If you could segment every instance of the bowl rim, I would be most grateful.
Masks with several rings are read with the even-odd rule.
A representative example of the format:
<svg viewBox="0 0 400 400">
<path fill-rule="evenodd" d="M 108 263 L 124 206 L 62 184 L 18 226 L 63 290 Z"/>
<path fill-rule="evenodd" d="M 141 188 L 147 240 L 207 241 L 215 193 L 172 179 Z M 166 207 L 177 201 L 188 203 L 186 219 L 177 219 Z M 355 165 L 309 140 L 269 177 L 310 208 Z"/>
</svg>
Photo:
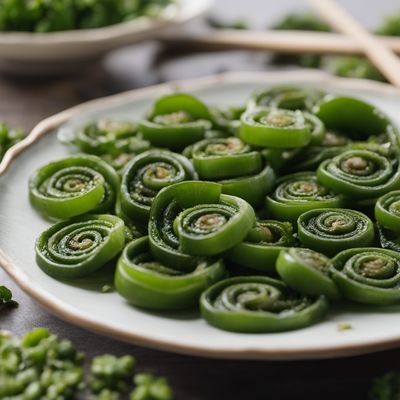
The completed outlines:
<svg viewBox="0 0 400 400">
<path fill-rule="evenodd" d="M 115 40 L 121 37 L 128 36 L 145 32 L 149 30 L 156 30 L 174 24 L 178 25 L 188 21 L 206 12 L 211 6 L 214 0 L 175 0 L 178 4 L 173 4 L 166 7 L 159 17 L 154 18 L 147 16 L 143 16 L 127 21 L 92 29 L 79 29 L 63 31 L 47 32 L 42 33 L 38 32 L 8 31 L 0 31 L 0 46 L 23 45 L 28 44 L 34 46 L 56 45 L 108 41 Z"/>
<path fill-rule="evenodd" d="M 231 359 L 290 360 L 321 359 L 343 357 L 364 354 L 386 349 L 394 348 L 400 345 L 400 336 L 386 339 L 369 339 L 357 344 L 352 343 L 333 346 L 324 346 L 296 349 L 277 348 L 273 350 L 266 350 L 251 348 L 228 350 L 211 347 L 187 345 L 181 343 L 178 339 L 174 342 L 149 338 L 145 336 L 118 329 L 106 323 L 83 315 L 31 281 L 29 277 L 14 264 L 1 248 L 0 251 L 0 266 L 18 285 L 25 292 L 49 312 L 71 323 L 95 332 L 130 343 L 166 351 L 203 357 Z M 25 139 L 8 150 L 0 165 L 0 178 L 14 162 L 20 154 L 45 135 L 55 130 L 71 118 L 76 117 L 83 113 L 105 110 L 110 107 L 114 107 L 150 96 L 157 96 L 175 91 L 185 91 L 205 89 L 220 84 L 255 82 L 270 84 L 276 84 L 282 81 L 300 81 L 306 83 L 328 83 L 340 89 L 358 89 L 382 95 L 395 96 L 400 96 L 400 90 L 388 84 L 366 80 L 337 78 L 324 72 L 312 70 L 293 70 L 291 71 L 256 72 L 231 72 L 199 78 L 179 81 L 173 81 L 140 89 L 136 89 L 83 103 L 47 118 L 37 124 Z"/>
</svg>

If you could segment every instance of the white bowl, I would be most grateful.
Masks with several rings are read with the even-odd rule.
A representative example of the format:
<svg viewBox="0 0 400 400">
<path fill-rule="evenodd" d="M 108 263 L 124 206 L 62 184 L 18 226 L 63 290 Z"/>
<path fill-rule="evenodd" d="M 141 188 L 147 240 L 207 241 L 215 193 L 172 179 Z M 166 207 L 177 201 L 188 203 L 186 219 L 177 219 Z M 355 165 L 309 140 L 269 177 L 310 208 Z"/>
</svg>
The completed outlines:
<svg viewBox="0 0 400 400">
<path fill-rule="evenodd" d="M 41 74 L 63 72 L 76 68 L 85 63 L 95 60 L 111 50 L 126 45 L 136 43 L 141 41 L 155 38 L 167 29 L 185 23 L 202 14 L 211 6 L 213 0 L 176 0 L 176 4 L 167 7 L 159 18 L 141 17 L 127 22 L 116 24 L 101 28 L 44 33 L 16 32 L 0 32 L 0 70 L 14 73 Z"/>
</svg>

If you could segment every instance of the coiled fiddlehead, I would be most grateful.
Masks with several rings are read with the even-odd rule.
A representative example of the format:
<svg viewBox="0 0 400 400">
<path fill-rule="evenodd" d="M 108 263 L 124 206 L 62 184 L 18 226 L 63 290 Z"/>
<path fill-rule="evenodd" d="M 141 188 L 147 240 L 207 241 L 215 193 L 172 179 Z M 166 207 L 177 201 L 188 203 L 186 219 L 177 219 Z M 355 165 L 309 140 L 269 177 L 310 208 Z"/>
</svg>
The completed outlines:
<svg viewBox="0 0 400 400">
<path fill-rule="evenodd" d="M 237 136 L 240 127 L 240 123 L 241 116 L 246 110 L 246 106 L 227 106 L 229 107 L 222 106 L 212 107 L 212 112 L 216 117 L 218 121 L 218 126 L 220 127 L 219 131 L 225 133 L 225 137 L 232 135 Z"/>
<path fill-rule="evenodd" d="M 314 111 L 318 118 L 320 118 L 325 125 L 327 129 L 338 131 L 354 140 L 364 140 L 373 135 L 388 134 L 388 129 L 392 130 L 393 128 L 388 117 L 375 107 L 361 100 L 354 98 L 342 96 L 337 96 L 327 95 L 324 99 L 319 102 Z"/>
<path fill-rule="evenodd" d="M 262 167 L 262 157 L 260 153 L 256 151 L 236 137 L 231 137 L 224 139 L 206 139 L 194 144 L 192 151 L 192 158 L 194 166 L 201 179 L 213 179 L 232 178 L 255 173 L 260 171 Z"/>
<path fill-rule="evenodd" d="M 135 154 L 142 152 L 150 148 L 150 143 L 143 139 L 142 135 L 139 133 L 137 124 L 130 122 L 107 118 L 102 118 L 97 121 L 89 123 L 77 129 L 69 140 L 79 148 L 83 152 L 98 155 L 108 154 L 113 156 L 117 156 L 124 153 Z M 59 135 L 61 139 L 65 141 L 62 129 Z"/>
<path fill-rule="evenodd" d="M 123 173 L 120 194 L 120 204 L 123 214 L 131 220 L 144 224 L 148 221 L 150 213 L 150 208 L 154 198 L 161 189 L 172 184 L 188 180 L 197 179 L 197 175 L 190 161 L 180 154 L 159 150 L 150 150 L 137 156 L 128 164 Z"/>
<path fill-rule="evenodd" d="M 231 278 L 221 281 L 212 286 L 203 293 L 200 300 L 201 315 L 212 325 L 224 330 L 249 333 L 276 332 L 297 329 L 313 324 L 325 314 L 327 307 L 324 297 L 313 298 L 302 295 L 292 290 L 281 281 L 261 276 Z"/>
<path fill-rule="evenodd" d="M 351 300 L 363 303 L 380 305 L 396 303 L 400 301 L 400 256 L 398 252 L 384 249 L 374 248 L 353 248 L 342 252 L 332 259 L 332 275 L 343 296 Z"/>
<path fill-rule="evenodd" d="M 117 192 L 119 185 L 119 177 L 115 170 L 99 157 L 86 155 L 76 155 L 58 161 L 52 162 L 42 167 L 31 176 L 29 183 L 29 193 L 31 204 L 46 217 L 56 219 L 65 219 L 89 212 L 106 212 L 114 207 Z"/>
<path fill-rule="evenodd" d="M 330 159 L 345 151 L 351 142 L 348 138 L 336 132 L 330 130 L 325 132 L 325 136 L 321 144 L 311 145 L 292 154 L 284 161 L 283 167 L 284 171 L 291 172 L 307 171 L 316 170 L 321 162 L 325 160 Z"/>
<path fill-rule="evenodd" d="M 120 218 L 109 215 L 89 215 L 75 218 L 71 220 L 58 223 L 41 234 L 37 241 L 35 246 L 37 263 L 43 271 L 57 279 L 66 279 L 82 277 L 87 275 L 99 269 L 116 256 L 122 249 L 125 243 L 124 223 Z"/>
<path fill-rule="evenodd" d="M 270 108 L 257 108 L 253 109 L 249 109 L 241 116 L 241 124 L 239 134 L 240 138 L 245 142 L 254 145 L 272 148 L 293 148 L 302 147 L 308 145 L 312 138 L 312 132 L 310 124 L 306 120 L 302 112 L 298 110 L 294 111 Z"/>
<path fill-rule="evenodd" d="M 180 93 L 164 96 L 157 100 L 147 118 L 141 121 L 139 125 L 141 131 L 146 139 L 150 141 L 152 145 L 167 148 L 171 150 L 182 150 L 187 146 L 204 138 L 207 131 L 213 127 L 213 117 L 210 111 L 206 105 L 196 98 L 191 95 Z"/>
<path fill-rule="evenodd" d="M 260 91 L 253 96 L 248 105 L 249 108 L 253 108 L 259 106 L 269 107 L 293 110 L 305 110 L 312 111 L 316 103 L 323 97 L 324 93 L 312 89 L 293 86 L 277 86 Z"/>
<path fill-rule="evenodd" d="M 286 284 L 292 288 L 302 293 L 313 296 L 325 295 L 328 298 L 334 300 L 340 297 L 339 291 L 331 278 L 330 270 L 331 264 L 329 258 L 322 254 L 309 249 L 298 248 L 282 249 L 276 262 L 276 269 L 279 275 Z"/>
<path fill-rule="evenodd" d="M 324 161 L 319 167 L 317 171 L 318 179 L 327 187 L 338 193 L 342 193 L 350 197 L 363 199 L 366 198 L 374 198 L 400 187 L 400 176 L 399 163 L 397 159 L 392 160 L 375 152 L 367 150 L 349 150 L 338 155 L 332 159 Z"/>
<path fill-rule="evenodd" d="M 275 191 L 266 198 L 266 206 L 269 213 L 275 218 L 296 223 L 298 217 L 303 213 L 309 210 L 320 208 L 332 208 L 344 206 L 344 198 L 323 186 L 317 179 L 316 174 L 311 172 L 301 172 L 281 178 Z"/>
<path fill-rule="evenodd" d="M 132 242 L 125 248 L 118 262 L 115 278 L 115 285 L 119 294 L 135 305 L 146 308 L 162 310 L 168 310 L 183 309 L 196 306 L 202 292 L 212 284 L 226 277 L 226 271 L 222 260 L 210 259 L 199 259 L 192 270 L 184 272 L 165 265 L 161 262 L 155 260 L 149 251 L 148 237 L 143 237 Z"/>
<path fill-rule="evenodd" d="M 284 222 L 269 220 L 256 221 L 255 226 L 249 232 L 243 242 L 233 248 L 226 253 L 227 259 L 242 266 L 252 269 L 256 269 L 272 274 L 276 272 L 275 267 L 276 260 L 281 250 L 287 247 L 293 246 L 295 242 L 293 235 L 293 226 L 288 222 Z"/>
<path fill-rule="evenodd" d="M 241 242 L 255 222 L 255 215 L 251 206 L 242 199 L 232 196 L 221 194 L 222 186 L 216 183 L 191 181 L 174 184 L 160 191 L 152 204 L 149 223 L 149 231 L 150 247 L 155 258 L 178 269 L 186 269 L 187 265 L 192 266 L 194 258 L 187 255 L 198 256 L 212 255 L 221 253 Z"/>
<path fill-rule="evenodd" d="M 260 172 L 253 175 L 248 175 L 240 177 L 220 180 L 217 182 L 222 185 L 222 193 L 239 197 L 246 201 L 255 208 L 259 208 L 263 206 L 267 194 L 271 192 L 275 184 L 275 174 L 270 165 L 266 163 L 264 167 Z"/>
<path fill-rule="evenodd" d="M 400 190 L 387 193 L 378 199 L 375 205 L 375 217 L 378 222 L 384 227 L 398 233 L 400 232 Z"/>
<path fill-rule="evenodd" d="M 311 210 L 301 215 L 298 220 L 298 236 L 300 240 L 305 246 L 328 255 L 334 255 L 343 250 L 353 247 L 367 247 L 371 245 L 374 239 L 374 227 L 372 222 L 367 216 L 360 212 L 354 210 L 346 209 L 323 208 L 321 209 Z"/>
</svg>

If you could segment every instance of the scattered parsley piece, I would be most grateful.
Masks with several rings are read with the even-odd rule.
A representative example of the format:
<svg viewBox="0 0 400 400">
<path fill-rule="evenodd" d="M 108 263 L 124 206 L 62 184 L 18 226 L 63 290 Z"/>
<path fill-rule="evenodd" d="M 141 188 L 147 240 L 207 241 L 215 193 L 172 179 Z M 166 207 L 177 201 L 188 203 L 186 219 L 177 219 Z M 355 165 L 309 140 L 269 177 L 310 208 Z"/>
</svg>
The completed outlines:
<svg viewBox="0 0 400 400">
<path fill-rule="evenodd" d="M 371 389 L 369 395 L 369 400 L 396 400 L 400 399 L 400 374 L 397 372 L 390 372 L 380 377 L 376 378 L 373 380 Z"/>
<path fill-rule="evenodd" d="M 108 354 L 104 354 L 93 358 L 91 366 L 91 375 L 89 383 L 90 389 L 95 393 L 99 393 L 105 389 L 121 392 L 125 392 L 129 390 L 128 382 L 131 378 L 133 374 L 133 370 L 135 365 L 135 361 L 134 357 L 127 355 L 120 357 Z"/>
<path fill-rule="evenodd" d="M 141 374 L 137 374 L 134 379 L 134 382 L 136 386 L 134 390 L 132 391 L 130 396 L 130 400 L 173 400 L 174 396 L 172 391 L 167 381 L 164 377 L 155 377 L 150 374 L 143 373 Z"/>
<path fill-rule="evenodd" d="M 12 294 L 11 290 L 4 286 L 0 286 L 0 309 L 3 308 L 14 308 L 18 306 L 18 303 L 14 300 L 12 298 Z"/>
<path fill-rule="evenodd" d="M 353 329 L 353 326 L 351 324 L 343 323 L 344 324 L 340 324 L 337 326 L 337 330 L 340 331 L 338 332 L 345 331 Z"/>
</svg>

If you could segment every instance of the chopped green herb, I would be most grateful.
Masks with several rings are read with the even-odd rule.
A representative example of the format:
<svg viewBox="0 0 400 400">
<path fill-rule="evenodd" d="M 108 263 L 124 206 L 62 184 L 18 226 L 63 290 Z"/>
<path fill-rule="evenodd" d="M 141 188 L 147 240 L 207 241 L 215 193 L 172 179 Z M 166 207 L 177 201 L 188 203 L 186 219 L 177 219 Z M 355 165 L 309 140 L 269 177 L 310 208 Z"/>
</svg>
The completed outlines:
<svg viewBox="0 0 400 400">
<path fill-rule="evenodd" d="M 109 285 L 105 284 L 107 285 L 103 285 L 102 289 L 100 290 L 104 293 L 110 293 L 110 292 L 114 291 L 114 290 L 113 286 Z"/>
<path fill-rule="evenodd" d="M 340 324 L 337 326 L 337 330 L 340 331 L 344 331 L 353 329 L 353 326 L 352 325 L 347 323 L 342 323 L 344 324 Z"/>
<path fill-rule="evenodd" d="M 381 377 L 375 378 L 373 381 L 371 389 L 369 395 L 369 400 L 398 400 L 400 397 L 400 374 L 397 372 L 389 372 Z"/>
<path fill-rule="evenodd" d="M 207 20 L 209 26 L 215 29 L 227 29 L 242 30 L 246 30 L 250 29 L 249 23 L 243 19 L 239 19 L 231 21 L 225 21 L 212 17 L 207 18 Z"/>
<path fill-rule="evenodd" d="M 0 286 L 0 309 L 3 308 L 13 308 L 18 306 L 18 303 L 14 300 L 12 298 L 12 294 L 11 290 L 4 286 Z"/>
<path fill-rule="evenodd" d="M 103 354 L 105 355 L 98 356 L 93 359 L 91 366 L 91 375 L 89 383 L 90 388 L 95 393 L 99 393 L 105 389 L 114 390 L 119 392 L 123 392 L 129 390 L 128 381 L 132 376 L 135 363 L 134 357 L 128 355 L 120 357 L 108 354 Z"/>
<path fill-rule="evenodd" d="M 173 400 L 174 397 L 171 389 L 168 383 L 165 378 L 161 377 L 155 377 L 150 374 L 142 373 L 144 374 L 137 374 L 134 379 L 135 387 L 130 396 L 130 400 Z"/>
</svg>

